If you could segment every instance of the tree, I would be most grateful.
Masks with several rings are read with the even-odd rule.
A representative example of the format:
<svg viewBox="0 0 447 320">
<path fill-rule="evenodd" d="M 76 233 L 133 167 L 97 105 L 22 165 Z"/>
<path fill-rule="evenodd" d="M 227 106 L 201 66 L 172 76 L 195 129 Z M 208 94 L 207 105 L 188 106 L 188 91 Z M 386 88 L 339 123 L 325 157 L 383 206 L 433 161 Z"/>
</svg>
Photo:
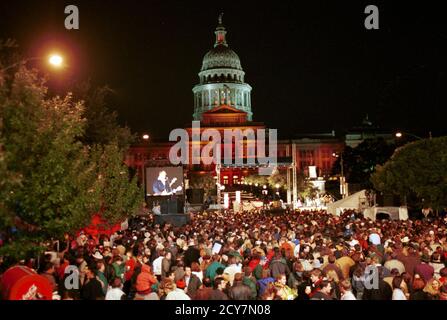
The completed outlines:
<svg viewBox="0 0 447 320">
<path fill-rule="evenodd" d="M 118 222 L 124 217 L 135 212 L 139 208 L 142 203 L 142 194 L 140 189 L 137 184 L 137 177 L 135 174 L 129 182 L 129 168 L 123 162 L 123 155 L 122 151 L 116 143 L 103 146 L 97 144 L 92 151 L 92 157 L 96 164 L 101 201 L 102 216 L 111 226 Z"/>
<path fill-rule="evenodd" d="M 193 189 L 204 189 L 204 197 L 207 198 L 208 196 L 215 195 L 216 193 L 216 180 L 214 179 L 214 175 L 213 173 L 191 172 L 190 175 L 189 186 Z"/>
<path fill-rule="evenodd" d="M 85 106 L 83 115 L 86 119 L 86 123 L 85 132 L 82 138 L 83 142 L 90 145 L 100 144 L 104 145 L 112 143 L 116 143 L 123 152 L 132 144 L 136 137 L 132 135 L 129 128 L 120 126 L 117 120 L 117 113 L 110 108 L 110 98 L 114 92 L 109 86 L 93 87 L 89 81 L 82 83 L 75 88 L 74 97 L 79 100 L 83 101 Z"/>
<path fill-rule="evenodd" d="M 372 187 L 370 180 L 371 174 L 375 171 L 376 165 L 384 164 L 390 157 L 393 153 L 395 146 L 386 142 L 383 138 L 378 138 L 376 139 L 367 139 L 354 148 L 347 146 L 343 152 L 343 163 L 344 175 L 348 183 L 353 184 L 358 184 L 363 189 L 368 189 Z M 334 174 L 340 174 L 340 156 L 335 162 L 332 170 Z"/>
<path fill-rule="evenodd" d="M 371 176 L 371 181 L 376 189 L 382 192 L 392 194 L 403 196 L 414 194 L 427 206 L 431 206 L 437 209 L 444 208 L 447 204 L 447 180 L 446 176 L 447 168 L 447 137 L 438 137 L 440 138 L 426 139 L 410 143 L 396 150 L 392 157 L 383 165 L 377 165 L 375 173 Z"/>
<path fill-rule="evenodd" d="M 48 97 L 44 79 L 38 76 L 37 72 L 28 70 L 22 66 L 10 77 L 2 77 L 6 80 L 0 87 L 0 113 L 2 121 L 0 135 L 3 148 L 0 152 L 0 174 L 2 185 L 0 205 L 1 223 L 8 231 L 7 237 L 11 240 L 0 251 L 22 258 L 29 252 L 39 250 L 39 244 L 52 238 L 62 238 L 65 232 L 72 233 L 90 224 L 92 215 L 103 209 L 104 215 L 112 225 L 132 212 L 142 201 L 135 179 L 130 180 L 127 168 L 123 163 L 123 154 L 116 144 L 100 145 L 87 145 L 81 141 L 85 134 L 87 122 L 84 116 L 84 106 L 82 102 L 75 102 L 71 94 L 64 97 Z"/>
</svg>

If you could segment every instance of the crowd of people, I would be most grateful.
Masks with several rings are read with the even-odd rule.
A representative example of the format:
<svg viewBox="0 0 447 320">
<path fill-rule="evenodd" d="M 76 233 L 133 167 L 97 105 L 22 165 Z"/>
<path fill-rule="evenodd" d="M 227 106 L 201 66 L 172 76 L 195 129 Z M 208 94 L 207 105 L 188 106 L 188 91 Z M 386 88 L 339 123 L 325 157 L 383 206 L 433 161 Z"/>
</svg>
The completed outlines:
<svg viewBox="0 0 447 320">
<path fill-rule="evenodd" d="M 207 211 L 192 215 L 189 224 L 179 227 L 170 224 L 156 225 L 151 215 L 130 219 L 128 228 L 112 235 L 95 237 L 83 233 L 68 239 L 59 252 L 48 253 L 39 260 L 38 272 L 50 280 L 57 299 L 116 300 L 128 299 L 137 300 L 381 300 L 447 300 L 447 218 L 435 217 L 419 220 L 396 221 L 392 220 L 369 220 L 354 211 L 347 211 L 338 217 L 323 211 L 296 211 L 275 215 L 257 210 L 239 213 L 228 211 Z M 21 261 L 26 265 L 33 262 Z"/>
</svg>

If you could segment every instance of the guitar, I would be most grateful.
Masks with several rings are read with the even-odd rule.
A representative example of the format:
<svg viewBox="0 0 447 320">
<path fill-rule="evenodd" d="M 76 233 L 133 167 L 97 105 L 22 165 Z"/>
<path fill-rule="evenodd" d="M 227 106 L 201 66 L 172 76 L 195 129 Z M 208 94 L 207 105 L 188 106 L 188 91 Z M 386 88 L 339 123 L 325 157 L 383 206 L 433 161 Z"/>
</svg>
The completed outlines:
<svg viewBox="0 0 447 320">
<path fill-rule="evenodd" d="M 176 193 L 177 192 L 182 190 L 182 186 L 178 186 L 177 188 L 173 189 L 169 192 L 165 191 L 167 190 L 161 191 L 163 192 L 159 195 L 171 195 Z"/>
</svg>

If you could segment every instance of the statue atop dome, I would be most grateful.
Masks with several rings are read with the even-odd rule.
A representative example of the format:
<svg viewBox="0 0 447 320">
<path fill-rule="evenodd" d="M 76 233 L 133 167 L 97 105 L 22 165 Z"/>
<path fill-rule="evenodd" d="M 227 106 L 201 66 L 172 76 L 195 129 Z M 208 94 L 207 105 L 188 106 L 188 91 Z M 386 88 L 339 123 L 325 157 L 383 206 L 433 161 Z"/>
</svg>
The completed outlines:
<svg viewBox="0 0 447 320">
<path fill-rule="evenodd" d="M 216 28 L 215 35 L 216 33 L 216 41 L 214 47 L 219 46 L 228 46 L 227 42 L 226 41 L 226 32 L 225 28 L 222 23 L 222 21 L 223 13 L 221 13 L 218 18 L 218 25 Z"/>
</svg>

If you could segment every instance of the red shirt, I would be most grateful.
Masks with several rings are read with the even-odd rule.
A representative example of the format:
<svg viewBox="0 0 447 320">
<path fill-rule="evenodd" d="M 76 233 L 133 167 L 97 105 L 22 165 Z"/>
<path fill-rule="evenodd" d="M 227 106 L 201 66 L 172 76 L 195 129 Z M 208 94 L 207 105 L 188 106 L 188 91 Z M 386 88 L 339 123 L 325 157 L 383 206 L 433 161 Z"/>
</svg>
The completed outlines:
<svg viewBox="0 0 447 320">
<path fill-rule="evenodd" d="M 69 264 L 70 263 L 66 260 L 64 260 L 64 263 L 60 265 L 57 271 L 57 272 L 59 279 L 64 279 L 65 274 L 65 270 L 66 268 Z"/>
<path fill-rule="evenodd" d="M 136 262 L 134 258 L 131 258 L 127 260 L 125 266 L 126 270 L 125 275 L 125 280 L 128 281 L 131 279 L 134 272 L 135 266 L 136 266 Z"/>
<path fill-rule="evenodd" d="M 253 272 L 253 271 L 260 262 L 260 259 L 253 259 L 249 262 L 248 267 L 250 267 L 251 271 Z"/>
</svg>

